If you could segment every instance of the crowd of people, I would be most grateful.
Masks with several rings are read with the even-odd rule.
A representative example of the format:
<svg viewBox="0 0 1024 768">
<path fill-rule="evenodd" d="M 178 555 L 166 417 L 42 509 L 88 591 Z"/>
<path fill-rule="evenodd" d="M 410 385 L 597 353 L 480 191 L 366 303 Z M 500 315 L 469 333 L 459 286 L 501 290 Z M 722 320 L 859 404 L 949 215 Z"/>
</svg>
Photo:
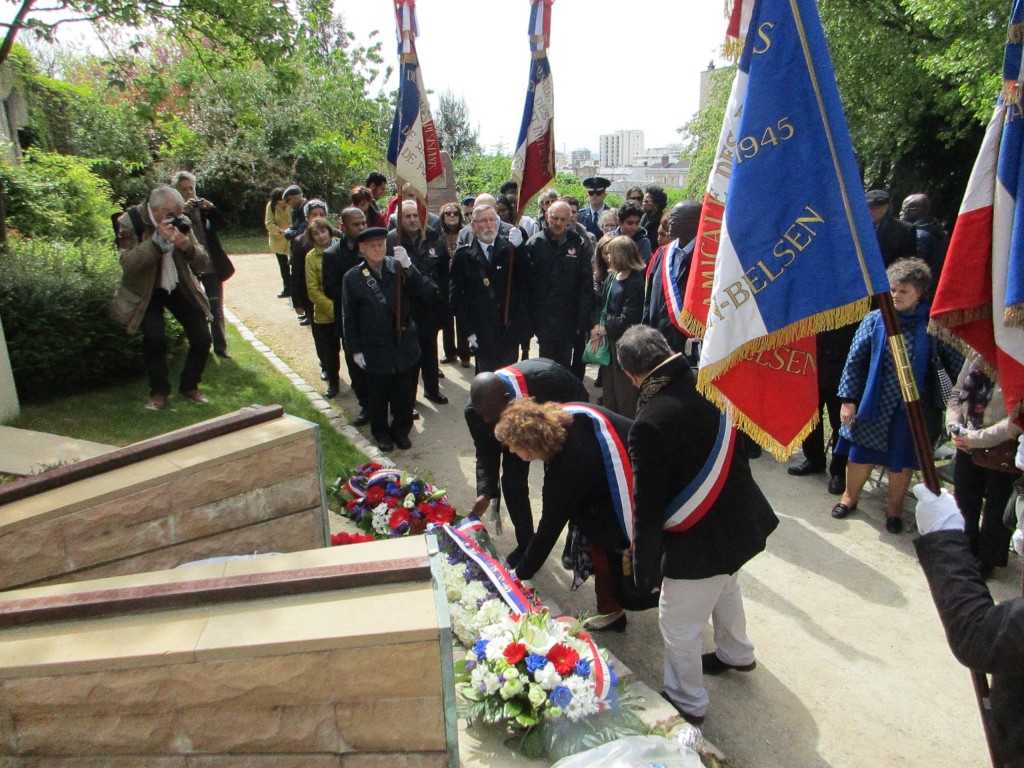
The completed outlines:
<svg viewBox="0 0 1024 768">
<path fill-rule="evenodd" d="M 327 204 L 294 184 L 270 191 L 264 223 L 282 278 L 279 298 L 290 300 L 299 324 L 309 327 L 329 399 L 339 395 L 343 362 L 360 410 L 350 421 L 368 426 L 380 450 L 409 449 L 419 383 L 426 401 L 444 407 L 442 363 L 475 368 L 464 416 L 476 451 L 476 500 L 471 512 L 481 517 L 503 495 L 517 542 L 505 559 L 528 582 L 568 528 L 560 560 L 578 585 L 593 574 L 598 615 L 591 629 L 624 631 L 629 610 L 657 608 L 665 647 L 664 696 L 688 721 L 701 723 L 709 704 L 701 675 L 755 669 L 754 648 L 746 632 L 738 571 L 765 546 L 778 521 L 749 469 L 750 445 L 695 388 L 699 343 L 681 327 L 676 311 L 691 269 L 701 205 L 687 200 L 668 208 L 665 190 L 630 188 L 618 209 L 606 205 L 607 179 L 587 178 L 588 205 L 550 189 L 540 194 L 537 217 L 521 215 L 515 182 L 442 205 L 436 215 L 404 190 L 378 208 L 388 186 L 383 174 L 371 173 L 333 223 Z M 1011 533 L 1002 520 L 1014 481 L 1004 468 L 978 459 L 1016 440 L 1022 430 L 1008 415 L 996 376 L 976 355 L 965 357 L 928 331 L 928 303 L 941 271 L 947 239 L 922 193 L 905 199 L 899 220 L 888 214 L 889 194 L 876 189 L 866 193 L 913 374 L 937 441 L 947 432 L 956 444 L 954 499 L 919 493 L 924 532 L 957 530 L 934 546 L 927 534 L 919 546 L 933 589 L 955 577 L 968 579 L 977 601 L 992 570 L 1006 565 Z M 151 391 L 145 408 L 165 409 L 171 392 L 166 356 L 165 309 L 180 322 L 190 343 L 179 385 L 180 396 L 199 405 L 207 401 L 199 386 L 209 352 L 230 358 L 224 331 L 223 286 L 234 270 L 216 235 L 223 223 L 213 203 L 197 195 L 195 176 L 181 171 L 117 221 L 124 278 L 111 309 L 128 330 L 141 329 Z M 827 444 L 822 424 L 804 441 L 804 460 L 788 469 L 794 476 L 828 473 L 828 492 L 842 496 L 831 512 L 835 519 L 852 514 L 874 466 L 889 471 L 886 530 L 901 533 L 905 496 L 918 463 L 894 365 L 878 309 L 853 325 L 818 335 L 819 406 L 833 429 Z M 535 526 L 528 485 L 529 465 L 544 461 L 543 504 Z M 592 405 L 582 379 L 587 363 L 597 363 L 601 396 Z M 955 575 L 939 566 L 943 551 L 968 563 Z M 702 631 L 712 619 L 716 651 L 701 654 Z M 957 612 L 936 595 L 943 619 Z"/>
</svg>

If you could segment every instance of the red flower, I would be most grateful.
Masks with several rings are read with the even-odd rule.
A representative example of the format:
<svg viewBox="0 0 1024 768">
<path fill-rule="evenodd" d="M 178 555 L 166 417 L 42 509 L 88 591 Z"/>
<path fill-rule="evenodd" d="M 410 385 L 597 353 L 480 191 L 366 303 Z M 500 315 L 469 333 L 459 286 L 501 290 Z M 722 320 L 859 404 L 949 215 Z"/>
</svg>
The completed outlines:
<svg viewBox="0 0 1024 768">
<path fill-rule="evenodd" d="M 364 534 L 341 532 L 331 536 L 331 540 L 332 546 L 336 546 L 359 543 L 371 542 L 375 540 L 373 536 Z"/>
<path fill-rule="evenodd" d="M 510 665 L 514 665 L 523 660 L 527 654 L 527 649 L 525 645 L 521 643 L 512 643 L 507 646 L 503 652 L 503 654 L 506 660 Z"/>
<path fill-rule="evenodd" d="M 353 511 L 363 500 L 359 498 L 350 500 L 346 503 L 345 507 L 347 511 Z"/>
<path fill-rule="evenodd" d="M 374 486 L 367 490 L 366 500 L 372 508 L 378 505 L 385 499 L 385 490 L 379 486 Z"/>
<path fill-rule="evenodd" d="M 403 522 L 408 523 L 410 522 L 410 515 L 408 510 L 401 506 L 393 511 L 389 519 L 389 527 L 393 530 L 397 529 Z"/>
<path fill-rule="evenodd" d="M 416 518 L 410 518 L 410 532 L 413 534 L 418 534 L 423 533 L 426 529 L 427 521 L 424 517 Z"/>
<path fill-rule="evenodd" d="M 554 645 L 545 656 L 554 666 L 559 675 L 568 675 L 574 668 L 575 664 L 580 658 L 578 652 L 566 645 L 560 643 Z"/>
<path fill-rule="evenodd" d="M 386 500 L 386 504 L 388 508 L 392 509 L 396 508 L 399 504 L 399 499 L 392 497 L 388 497 Z"/>
<path fill-rule="evenodd" d="M 426 514 L 426 518 L 428 522 L 440 525 L 451 524 L 455 519 L 455 514 L 453 509 L 445 505 L 438 505 L 429 509 Z"/>
</svg>

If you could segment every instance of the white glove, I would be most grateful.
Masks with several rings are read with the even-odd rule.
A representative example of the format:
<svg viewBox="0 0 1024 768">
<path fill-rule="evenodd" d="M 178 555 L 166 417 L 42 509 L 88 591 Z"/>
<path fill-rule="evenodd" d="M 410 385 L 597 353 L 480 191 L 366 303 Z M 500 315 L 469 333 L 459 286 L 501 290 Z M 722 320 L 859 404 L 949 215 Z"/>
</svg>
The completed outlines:
<svg viewBox="0 0 1024 768">
<path fill-rule="evenodd" d="M 1024 433 L 1018 437 L 1018 444 L 1019 442 L 1017 453 L 1015 459 L 1015 464 L 1018 469 L 1024 470 Z"/>
<path fill-rule="evenodd" d="M 406 250 L 401 246 L 396 246 L 394 249 L 394 256 L 403 268 L 409 268 L 411 265 L 411 260 Z"/>
<path fill-rule="evenodd" d="M 518 248 L 522 244 L 523 240 L 522 231 L 517 227 L 513 227 L 508 235 L 508 239 L 512 246 Z"/>
<path fill-rule="evenodd" d="M 1024 555 L 1024 531 L 1019 529 L 1013 532 L 1011 540 L 1011 545 L 1014 550 L 1019 556 Z"/>
<path fill-rule="evenodd" d="M 913 487 L 913 493 L 919 500 L 915 508 L 916 513 L 917 527 L 922 534 L 945 530 L 958 530 L 963 531 L 965 523 L 954 499 L 947 489 L 943 489 L 938 497 L 930 491 L 924 484 L 918 484 Z"/>
<path fill-rule="evenodd" d="M 471 334 L 467 339 L 469 346 L 471 350 L 477 350 L 478 346 L 477 334 Z"/>
<path fill-rule="evenodd" d="M 357 353 L 353 355 L 354 362 L 362 369 L 366 369 L 366 364 L 365 357 L 363 353 Z"/>
</svg>

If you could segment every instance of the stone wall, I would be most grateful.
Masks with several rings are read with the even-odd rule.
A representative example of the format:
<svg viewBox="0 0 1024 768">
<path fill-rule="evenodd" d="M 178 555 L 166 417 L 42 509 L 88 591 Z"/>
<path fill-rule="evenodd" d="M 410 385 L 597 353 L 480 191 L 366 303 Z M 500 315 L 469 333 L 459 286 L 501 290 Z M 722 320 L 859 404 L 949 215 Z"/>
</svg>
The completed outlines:
<svg viewBox="0 0 1024 768">
<path fill-rule="evenodd" d="M 318 426 L 300 419 L 285 416 L 69 484 L 0 506 L 0 589 L 164 569 L 213 556 L 296 551 L 325 546 L 329 543 L 321 467 Z"/>
</svg>

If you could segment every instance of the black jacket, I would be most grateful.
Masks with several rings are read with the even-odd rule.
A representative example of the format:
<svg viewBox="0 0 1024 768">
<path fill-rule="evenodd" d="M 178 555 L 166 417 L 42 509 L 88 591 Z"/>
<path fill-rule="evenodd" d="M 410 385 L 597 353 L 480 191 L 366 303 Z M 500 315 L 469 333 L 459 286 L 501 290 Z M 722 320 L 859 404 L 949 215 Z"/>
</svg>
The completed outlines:
<svg viewBox="0 0 1024 768">
<path fill-rule="evenodd" d="M 479 347 L 486 350 L 494 350 L 502 339 L 524 341 L 531 336 L 528 309 L 528 294 L 530 283 L 530 263 L 524 256 L 524 248 L 513 249 L 508 240 L 499 235 L 494 242 L 491 263 L 485 258 L 479 241 L 474 238 L 469 245 L 458 246 L 452 260 L 450 274 L 450 305 L 462 335 L 468 336 L 476 334 Z M 509 306 L 509 322 L 507 330 L 503 324 L 510 268 L 512 273 L 512 282 Z"/>
<path fill-rule="evenodd" d="M 886 215 L 881 220 L 876 228 L 876 233 L 884 264 L 886 268 L 899 259 L 918 256 L 916 231 L 912 225 L 894 218 L 890 215 Z"/>
<path fill-rule="evenodd" d="M 666 303 L 662 278 L 663 262 L 674 241 L 657 249 L 648 266 L 644 302 L 641 323 L 660 331 L 673 351 L 685 354 L 685 346 L 688 336 L 674 326 L 669 318 L 669 311 Z M 684 296 L 687 282 L 692 263 L 692 256 L 696 241 L 694 240 L 682 247 L 682 253 L 678 254 L 679 264 L 676 281 L 680 296 Z M 696 364 L 696 360 L 690 360 L 691 364 Z"/>
<path fill-rule="evenodd" d="M 997 754 L 1007 766 L 1024 767 L 1024 598 L 1017 597 L 996 605 L 978 570 L 965 533 L 961 531 L 938 531 L 921 537 L 914 543 L 953 654 L 963 665 L 992 675 L 989 721 Z"/>
<path fill-rule="evenodd" d="M 635 269 L 621 284 L 622 291 L 615 301 L 609 302 L 607 314 L 605 318 L 605 327 L 609 340 L 617 341 L 629 327 L 640 324 L 643 312 L 645 285 L 645 272 Z M 610 273 L 605 281 L 598 295 L 595 295 L 595 303 L 593 313 L 593 325 L 599 322 L 609 287 L 616 279 L 615 273 Z"/>
<path fill-rule="evenodd" d="M 593 303 L 592 250 L 588 242 L 573 229 L 568 229 L 560 243 L 549 238 L 549 229 L 532 237 L 525 246 L 530 263 L 530 315 L 533 333 L 542 341 L 569 341 L 590 330 Z"/>
<path fill-rule="evenodd" d="M 340 239 L 324 251 L 323 258 L 323 287 L 325 294 L 335 303 L 335 324 L 339 337 L 344 339 L 343 307 L 343 278 L 348 271 L 362 262 L 362 257 L 356 243 L 350 244 L 343 234 Z"/>
<path fill-rule="evenodd" d="M 588 402 L 589 395 L 581 380 L 567 369 L 551 360 L 543 358 L 530 358 L 508 367 L 520 372 L 525 382 L 524 396 L 531 397 L 540 403 L 549 402 Z M 465 409 L 465 419 L 476 449 L 476 483 L 477 495 L 485 495 L 492 499 L 499 496 L 499 475 L 502 447 L 494 436 L 494 424 L 486 424 L 469 402 Z"/>
<path fill-rule="evenodd" d="M 216 207 L 208 209 L 197 208 L 192 211 L 198 213 L 200 225 L 202 229 L 202 235 L 197 234 L 197 238 L 206 249 L 214 272 L 222 282 L 228 280 L 236 271 L 234 266 L 220 242 L 217 231 L 226 227 L 226 222 L 222 213 Z"/>
<path fill-rule="evenodd" d="M 664 532 L 664 513 L 669 504 L 700 472 L 717 439 L 721 413 L 696 391 L 694 375 L 683 355 L 669 358 L 646 378 L 641 388 L 640 407 L 629 435 L 629 450 L 633 471 L 635 508 L 634 575 L 638 589 L 649 590 L 662 576 L 674 579 L 701 579 L 733 573 L 765 548 L 767 538 L 779 523 L 770 505 L 752 477 L 745 451 L 736 446 L 721 492 L 705 516 L 683 533 Z"/>
<path fill-rule="evenodd" d="M 412 304 L 413 317 L 420 328 L 425 330 L 438 329 L 442 326 L 448 310 L 450 259 L 444 240 L 435 229 L 427 228 L 423 234 L 418 236 L 414 242 L 404 234 L 399 242 L 399 230 L 389 231 L 387 238 L 387 255 L 393 255 L 395 246 L 400 245 L 405 248 L 414 265 L 422 275 L 430 279 L 437 287 L 437 296 L 429 301 L 414 297 Z"/>
<path fill-rule="evenodd" d="M 436 298 L 436 286 L 413 266 L 404 270 L 400 309 L 397 305 L 397 260 L 386 256 L 379 276 L 375 275 L 364 261 L 356 268 L 349 270 L 343 279 L 343 316 L 346 350 L 353 355 L 361 353 L 365 356 L 367 373 L 382 375 L 406 371 L 418 363 L 420 354 L 416 325 L 411 315 L 411 301 L 414 296 L 428 301 Z M 369 280 L 374 280 L 386 300 L 386 306 L 380 301 Z M 400 335 L 396 334 L 395 325 L 396 312 L 402 329 Z"/>
<path fill-rule="evenodd" d="M 516 574 L 523 579 L 531 578 L 548 557 L 566 523 L 571 520 L 589 541 L 608 552 L 625 551 L 629 544 L 617 518 L 605 469 L 602 447 L 597 438 L 593 421 L 587 415 L 575 414 L 562 450 L 545 465 L 542 515 L 535 534 L 516 567 Z M 592 406 L 608 417 L 616 434 L 625 443 L 632 423 L 629 419 L 598 406 Z"/>
</svg>

